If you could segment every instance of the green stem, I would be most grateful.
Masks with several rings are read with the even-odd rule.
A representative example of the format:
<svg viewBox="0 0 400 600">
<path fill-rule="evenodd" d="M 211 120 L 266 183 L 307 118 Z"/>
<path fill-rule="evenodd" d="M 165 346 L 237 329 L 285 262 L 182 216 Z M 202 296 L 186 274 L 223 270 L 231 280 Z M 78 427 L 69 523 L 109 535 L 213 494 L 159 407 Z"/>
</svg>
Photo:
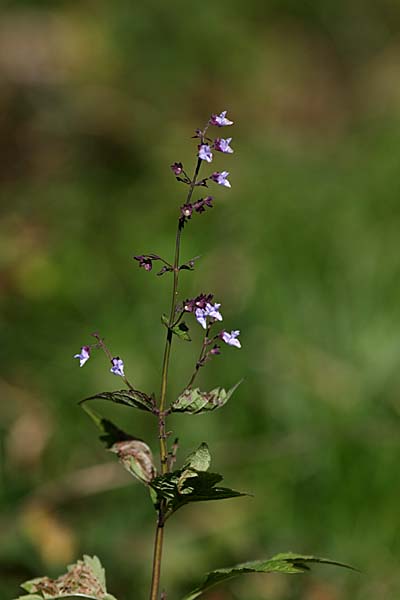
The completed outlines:
<svg viewBox="0 0 400 600">
<path fill-rule="evenodd" d="M 153 564 L 153 568 L 151 588 L 150 600 L 158 600 L 158 594 L 160 583 L 160 578 L 161 564 L 163 541 L 164 527 L 158 523 L 156 533 L 154 548 Z"/>
<path fill-rule="evenodd" d="M 160 447 L 161 472 L 164 474 L 168 472 L 168 458 L 166 426 L 166 415 L 165 411 L 167 386 L 168 382 L 168 374 L 173 334 L 171 328 L 175 318 L 178 295 L 179 271 L 180 248 L 182 227 L 178 220 L 178 224 L 175 243 L 175 254 L 173 268 L 173 284 L 170 315 L 163 359 L 161 383 L 160 400 L 158 408 L 158 420 Z M 154 549 L 152 579 L 150 596 L 150 600 L 158 600 L 160 582 L 161 562 L 164 532 L 165 502 L 162 501 L 159 507 Z M 202 160 L 198 159 L 193 178 L 187 196 L 186 203 L 190 202 L 199 172 Z"/>
</svg>

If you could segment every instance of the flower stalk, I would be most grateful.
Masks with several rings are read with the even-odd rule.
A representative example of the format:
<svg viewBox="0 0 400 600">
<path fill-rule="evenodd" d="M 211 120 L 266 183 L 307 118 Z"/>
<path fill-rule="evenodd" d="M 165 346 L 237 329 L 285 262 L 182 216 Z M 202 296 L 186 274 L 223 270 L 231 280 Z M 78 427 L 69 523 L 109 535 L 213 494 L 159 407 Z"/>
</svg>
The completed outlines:
<svg viewBox="0 0 400 600">
<path fill-rule="evenodd" d="M 194 371 L 185 390 L 191 387 L 201 367 L 212 357 L 220 353 L 219 345 L 210 346 L 218 339 L 223 339 L 219 333 L 210 338 L 210 330 L 218 322 L 223 320 L 218 303 L 212 303 L 213 294 L 202 294 L 179 305 L 179 277 L 181 270 L 193 271 L 195 258 L 181 265 L 180 261 L 182 233 L 186 224 L 194 214 L 201 214 L 213 206 L 213 196 L 208 196 L 192 200 L 195 190 L 208 186 L 208 182 L 231 188 L 227 171 L 217 171 L 200 180 L 199 176 L 202 165 L 212 163 L 214 156 L 213 151 L 229 154 L 233 153 L 230 143 L 232 138 L 217 137 L 214 141 L 206 135 L 210 126 L 223 127 L 232 124 L 224 112 L 212 115 L 203 129 L 197 129 L 193 137 L 198 139 L 197 158 L 192 178 L 186 172 L 181 162 L 175 162 L 171 168 L 178 181 L 188 186 L 185 202 L 180 208 L 176 229 L 174 259 L 172 264 L 157 254 L 141 254 L 133 257 L 145 271 L 151 272 L 155 261 L 160 261 L 163 265 L 157 276 L 171 271 L 173 277 L 169 315 L 162 319 L 167 328 L 162 363 L 160 392 L 158 403 L 154 397 L 149 397 L 134 389 L 126 377 L 124 369 L 124 361 L 119 357 L 112 354 L 99 334 L 95 333 L 96 343 L 91 346 L 83 346 L 80 353 L 75 355 L 82 367 L 88 361 L 94 348 L 103 350 L 111 364 L 111 373 L 122 378 L 128 389 L 128 400 L 124 399 L 123 392 L 113 392 L 119 397 L 117 401 L 143 407 L 143 403 L 157 418 L 160 455 L 160 478 L 171 473 L 179 446 L 176 439 L 169 453 L 168 449 L 168 432 L 166 426 L 166 420 L 172 409 L 167 403 L 167 391 L 173 336 L 177 335 L 190 342 L 187 325 L 181 319 L 185 313 L 193 313 L 197 321 L 204 329 L 205 333 L 200 352 Z M 155 503 L 157 517 L 154 544 L 150 600 L 159 600 L 161 567 L 163 547 L 165 521 L 173 512 L 167 498 L 160 495 Z M 150 448 L 144 443 L 140 446 L 136 445 L 130 436 L 124 437 L 123 432 L 119 431 L 118 435 L 123 437 L 126 455 L 126 467 L 134 475 L 150 486 L 152 485 L 152 472 L 156 478 L 156 469 L 143 470 L 151 458 Z M 122 447 L 115 444 L 110 448 L 120 456 Z M 105 439 L 111 434 L 105 429 Z"/>
</svg>

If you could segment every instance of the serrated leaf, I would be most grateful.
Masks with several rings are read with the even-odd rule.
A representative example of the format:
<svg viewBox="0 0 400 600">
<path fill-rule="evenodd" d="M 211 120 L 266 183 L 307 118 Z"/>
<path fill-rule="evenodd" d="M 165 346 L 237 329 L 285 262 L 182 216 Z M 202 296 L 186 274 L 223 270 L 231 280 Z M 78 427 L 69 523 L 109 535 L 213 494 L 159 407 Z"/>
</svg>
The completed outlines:
<svg viewBox="0 0 400 600">
<path fill-rule="evenodd" d="M 310 569 L 308 563 L 320 563 L 333 565 L 353 570 L 357 570 L 352 567 L 343 563 L 324 558 L 300 555 L 292 553 L 283 553 L 275 556 L 267 560 L 262 560 L 239 564 L 232 567 L 216 570 L 208 573 L 203 583 L 189 594 L 182 600 L 194 600 L 206 591 L 221 582 L 235 577 L 241 574 L 252 573 L 271 573 L 276 572 L 280 573 L 293 574 L 302 573 Z"/>
<path fill-rule="evenodd" d="M 17 600 L 54 600 L 72 598 L 85 598 L 89 600 L 116 600 L 115 597 L 107 592 L 106 587 L 105 572 L 99 560 L 96 556 L 92 557 L 85 555 L 82 560 L 79 560 L 74 564 L 67 567 L 67 572 L 56 579 L 53 580 L 47 577 L 41 577 L 25 582 L 21 587 L 29 592 L 28 595 L 22 596 Z"/>
<path fill-rule="evenodd" d="M 138 440 L 129 440 L 127 441 L 116 442 L 110 449 L 110 451 L 116 453 L 121 463 L 128 472 L 143 483 L 148 484 L 156 477 L 156 471 L 151 450 L 145 442 Z"/>
<path fill-rule="evenodd" d="M 211 462 L 211 457 L 208 446 L 204 441 L 198 448 L 187 457 L 183 466 L 183 469 L 194 469 L 198 471 L 206 471 L 209 469 Z"/>
<path fill-rule="evenodd" d="M 197 414 L 208 411 L 212 411 L 225 405 L 242 381 L 240 381 L 228 391 L 223 388 L 218 387 L 209 392 L 203 392 L 198 388 L 186 388 L 179 397 L 172 403 L 171 408 L 172 412 L 185 412 L 191 414 Z"/>
<path fill-rule="evenodd" d="M 187 457 L 182 468 L 173 472 L 168 473 L 161 475 L 153 480 L 150 484 L 156 495 L 155 505 L 158 506 L 160 501 L 164 501 L 167 508 L 167 517 L 183 505 L 193 502 L 226 499 L 246 495 L 240 492 L 223 487 L 215 487 L 224 478 L 219 474 L 207 472 L 211 462 L 210 452 L 206 443 L 202 443 L 196 450 Z"/>
<path fill-rule="evenodd" d="M 157 495 L 157 503 L 164 499 L 167 507 L 167 517 L 171 514 L 186 504 L 194 502 L 204 501 L 219 500 L 247 495 L 246 494 L 224 487 L 214 487 L 223 479 L 221 475 L 204 471 L 197 471 L 193 469 L 183 469 L 158 476 L 150 484 Z"/>
<path fill-rule="evenodd" d="M 185 341 L 191 341 L 191 338 L 189 334 L 189 329 L 185 322 L 183 321 L 173 326 L 169 326 L 169 321 L 167 316 L 164 313 L 161 318 L 162 323 L 175 335 L 181 339 Z"/>
<path fill-rule="evenodd" d="M 91 557 L 88 555 L 84 555 L 83 560 L 84 564 L 90 569 L 91 569 L 94 575 L 104 589 L 106 589 L 106 585 L 105 570 L 102 565 L 98 557 L 96 556 Z"/>
<path fill-rule="evenodd" d="M 79 403 L 82 404 L 90 400 L 101 399 L 111 401 L 120 404 L 146 411 L 153 412 L 154 404 L 153 398 L 140 391 L 131 389 L 133 390 L 119 390 L 111 392 L 102 392 L 84 399 Z"/>
<path fill-rule="evenodd" d="M 207 444 L 203 442 L 196 450 L 187 457 L 183 466 L 177 485 L 179 493 L 184 494 L 190 493 L 189 489 L 185 485 L 186 480 L 195 477 L 197 477 L 199 472 L 203 472 L 208 470 L 211 463 L 211 456 Z"/>
</svg>

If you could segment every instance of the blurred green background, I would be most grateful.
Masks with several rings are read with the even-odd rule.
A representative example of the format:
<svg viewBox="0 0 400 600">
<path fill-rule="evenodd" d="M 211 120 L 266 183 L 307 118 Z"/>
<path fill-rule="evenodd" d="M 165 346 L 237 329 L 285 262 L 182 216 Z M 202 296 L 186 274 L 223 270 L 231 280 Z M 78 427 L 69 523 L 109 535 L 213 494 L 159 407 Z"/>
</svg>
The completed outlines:
<svg viewBox="0 0 400 600">
<path fill-rule="evenodd" d="M 182 292 L 185 297 L 212 290 L 222 305 L 226 328 L 241 329 L 243 350 L 226 348 L 200 376 L 204 390 L 246 379 L 226 408 L 214 414 L 171 419 L 171 427 L 181 438 L 181 456 L 206 439 L 213 453 L 213 469 L 224 473 L 226 485 L 253 492 L 254 497 L 186 507 L 168 524 L 162 580 L 171 598 L 179 598 L 210 569 L 289 550 L 324 555 L 359 566 L 362 576 L 324 567 L 302 577 L 247 576 L 208 594 L 215 600 L 384 600 L 400 597 L 399 430 L 400 394 L 400 206 L 400 6 L 397 1 L 222 0 L 214 2 L 2 1 L 0 12 L 0 193 L 1 379 L 0 597 L 8 600 L 18 595 L 19 582 L 40 574 L 57 575 L 83 552 L 100 555 L 108 571 L 109 589 L 120 599 L 147 598 L 155 518 L 145 490 L 131 481 L 97 441 L 97 432 L 77 406 L 77 401 L 96 392 L 121 388 L 100 352 L 81 370 L 72 357 L 96 329 L 125 361 L 128 378 L 141 390 L 158 392 L 164 335 L 159 314 L 168 310 L 171 279 L 140 271 L 131 256 L 151 251 L 172 256 L 175 218 L 185 192 L 168 168 L 176 160 L 192 166 L 196 142 L 189 137 L 214 112 L 227 109 L 235 124 L 232 129 L 234 156 L 218 156 L 214 166 L 231 172 L 232 190 L 214 187 L 215 209 L 192 220 L 184 232 L 183 258 L 202 255 L 194 273 L 182 273 Z M 201 329 L 193 322 L 193 343 L 175 343 L 169 398 L 181 391 L 198 351 Z M 157 448 L 152 417 L 120 407 L 102 406 L 104 413 Z"/>
</svg>

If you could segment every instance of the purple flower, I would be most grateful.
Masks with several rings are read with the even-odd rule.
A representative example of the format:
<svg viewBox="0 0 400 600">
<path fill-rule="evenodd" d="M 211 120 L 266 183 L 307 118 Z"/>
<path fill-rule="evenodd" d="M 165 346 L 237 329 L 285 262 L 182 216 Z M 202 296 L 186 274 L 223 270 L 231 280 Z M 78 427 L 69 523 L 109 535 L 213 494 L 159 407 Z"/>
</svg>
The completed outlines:
<svg viewBox="0 0 400 600">
<path fill-rule="evenodd" d="M 198 307 L 195 311 L 195 315 L 196 319 L 201 326 L 205 329 L 207 328 L 206 313 L 205 309 L 199 308 Z"/>
<path fill-rule="evenodd" d="M 138 256 L 133 256 L 135 257 L 133 258 L 139 262 L 139 267 L 143 267 L 146 271 L 151 271 L 152 269 L 152 259 L 145 255 L 142 255 Z"/>
<path fill-rule="evenodd" d="M 232 333 L 225 332 L 227 331 L 222 331 L 220 335 L 221 339 L 227 344 L 231 346 L 234 346 L 238 348 L 241 348 L 241 344 L 239 340 L 237 339 L 240 333 L 240 331 L 238 330 L 234 330 L 230 332 Z"/>
<path fill-rule="evenodd" d="M 110 371 L 115 375 L 123 377 L 125 376 L 124 371 L 124 364 L 123 360 L 118 357 L 114 357 L 111 361 L 112 365 L 113 365 Z"/>
<path fill-rule="evenodd" d="M 204 308 L 196 308 L 195 313 L 196 319 L 201 326 L 205 329 L 207 328 L 207 317 L 217 320 L 222 321 L 223 317 L 219 311 L 221 305 L 220 303 L 216 303 L 212 305 L 211 303 L 207 302 Z"/>
<path fill-rule="evenodd" d="M 213 157 L 210 146 L 207 144 L 202 144 L 200 145 L 199 146 L 199 150 L 198 155 L 201 160 L 204 160 L 211 164 Z"/>
<path fill-rule="evenodd" d="M 209 303 L 208 302 L 205 309 L 206 315 L 207 316 L 208 316 L 219 321 L 223 321 L 223 317 L 219 311 L 220 306 L 221 308 L 221 303 L 216 303 L 213 305 Z"/>
<path fill-rule="evenodd" d="M 211 125 L 215 125 L 219 127 L 231 125 L 233 124 L 233 121 L 228 120 L 226 117 L 227 111 L 224 111 L 220 113 L 220 115 L 213 114 L 210 119 L 210 121 L 209 121 Z"/>
<path fill-rule="evenodd" d="M 79 358 L 80 363 L 80 367 L 84 366 L 85 363 L 89 360 L 90 356 L 91 348 L 88 346 L 83 346 L 80 353 L 74 355 L 74 358 Z"/>
<path fill-rule="evenodd" d="M 230 145 L 232 138 L 226 138 L 228 139 L 220 138 L 216 138 L 214 142 L 214 149 L 223 153 L 232 153 L 234 152 Z"/>
<path fill-rule="evenodd" d="M 231 185 L 227 178 L 229 176 L 229 172 L 224 171 L 222 172 L 215 172 L 211 175 L 211 179 L 220 185 L 230 188 L 232 186 Z"/>
<path fill-rule="evenodd" d="M 183 164 L 180 162 L 176 162 L 171 165 L 171 169 L 176 176 L 180 175 L 183 171 Z"/>
</svg>

